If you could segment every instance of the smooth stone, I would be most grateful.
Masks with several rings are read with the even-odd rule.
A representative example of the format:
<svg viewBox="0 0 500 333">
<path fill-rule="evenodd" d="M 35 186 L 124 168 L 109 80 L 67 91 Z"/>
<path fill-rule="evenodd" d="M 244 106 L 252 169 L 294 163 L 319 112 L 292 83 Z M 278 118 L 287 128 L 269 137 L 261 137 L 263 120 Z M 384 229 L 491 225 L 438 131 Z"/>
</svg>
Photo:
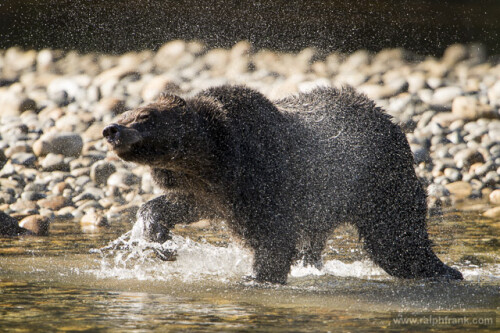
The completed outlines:
<svg viewBox="0 0 500 333">
<path fill-rule="evenodd" d="M 78 178 L 82 176 L 89 176 L 91 171 L 91 168 L 87 167 L 80 167 L 82 168 L 78 168 L 71 170 L 71 175 Z"/>
<path fill-rule="evenodd" d="M 40 215 L 32 215 L 22 219 L 19 224 L 19 226 L 26 229 L 30 231 L 35 235 L 40 236 L 48 236 L 49 232 L 50 221 L 48 217 Z"/>
<path fill-rule="evenodd" d="M 44 199 L 38 200 L 37 203 L 39 207 L 54 210 L 54 211 L 59 210 L 69 204 L 69 200 L 63 196 L 57 195 L 56 196 L 52 196 Z"/>
<path fill-rule="evenodd" d="M 46 196 L 45 194 L 34 191 L 24 191 L 21 196 L 21 200 L 28 201 L 36 201 L 45 198 Z"/>
<path fill-rule="evenodd" d="M 500 218 L 500 206 L 498 207 L 494 207 L 487 210 L 487 211 L 483 213 L 483 216 L 493 219 L 495 219 Z"/>
<path fill-rule="evenodd" d="M 95 188 L 91 187 L 93 188 L 87 188 L 84 192 L 77 196 L 73 198 L 73 202 L 78 202 L 84 200 L 94 200 L 96 201 L 102 198 L 104 195 L 103 191 L 101 189 Z"/>
<path fill-rule="evenodd" d="M 91 229 L 94 227 L 103 227 L 110 226 L 106 217 L 100 214 L 99 214 L 92 210 L 90 210 L 81 218 L 80 222 L 81 226 L 86 229 L 90 228 Z"/>
<path fill-rule="evenodd" d="M 484 160 L 484 156 L 477 151 L 473 149 L 467 148 L 469 149 L 464 149 L 459 151 L 459 152 L 454 155 L 454 159 L 458 168 L 462 168 L 471 166 L 472 164 L 480 162 L 482 163 L 486 162 Z"/>
<path fill-rule="evenodd" d="M 165 76 L 158 76 L 153 78 L 148 82 L 145 85 L 142 90 L 141 96 L 144 101 L 149 102 L 156 100 L 162 92 L 166 92 L 167 91 L 171 93 L 177 93 L 180 89 L 179 85 L 174 80 L 169 77 Z"/>
<path fill-rule="evenodd" d="M 431 158 L 428 150 L 424 147 L 420 145 L 416 144 L 411 144 L 410 147 L 412 151 L 414 159 L 416 164 L 419 164 L 423 162 L 430 162 Z"/>
<path fill-rule="evenodd" d="M 430 184 L 427 188 L 428 195 L 431 196 L 439 198 L 443 197 L 447 197 L 450 196 L 450 192 L 445 186 L 438 184 Z"/>
<path fill-rule="evenodd" d="M 35 155 L 31 153 L 15 153 L 11 158 L 12 165 L 13 164 L 28 166 L 34 166 L 35 163 L 37 159 Z"/>
<path fill-rule="evenodd" d="M 445 108 L 451 108 L 451 104 L 454 99 L 458 96 L 460 96 L 463 92 L 461 88 L 459 87 L 452 86 L 449 86 L 445 87 L 437 88 L 432 96 L 431 103 L 433 105 L 441 106 Z"/>
<path fill-rule="evenodd" d="M 489 195 L 489 202 L 494 205 L 500 205 L 500 189 L 494 189 Z"/>
<path fill-rule="evenodd" d="M 56 217 L 59 219 L 71 219 L 73 218 L 73 214 L 72 214 L 76 209 L 75 207 L 71 206 L 67 206 L 60 209 L 56 212 Z"/>
<path fill-rule="evenodd" d="M 495 170 L 495 165 L 492 161 L 488 161 L 483 164 L 480 165 L 475 168 L 474 173 L 478 176 L 482 176 L 486 175 L 489 171 Z"/>
<path fill-rule="evenodd" d="M 471 195 L 472 191 L 472 187 L 468 182 L 462 181 L 456 181 L 458 182 L 453 182 L 445 185 L 446 188 L 455 199 L 459 200 L 468 198 Z"/>
<path fill-rule="evenodd" d="M 57 171 L 55 170 L 64 171 L 69 171 L 69 166 L 64 160 L 64 155 L 50 153 L 46 155 L 46 157 L 42 160 L 41 165 L 43 170 L 46 171 Z"/>
<path fill-rule="evenodd" d="M 451 112 L 439 112 L 433 116 L 431 121 L 434 123 L 438 124 L 443 127 L 448 127 L 455 121 L 459 119 L 460 119 L 458 115 L 454 114 Z"/>
<path fill-rule="evenodd" d="M 142 179 L 131 172 L 122 169 L 110 175 L 107 181 L 107 186 L 123 187 L 127 188 L 132 186 L 139 185 Z"/>
<path fill-rule="evenodd" d="M 444 170 L 444 174 L 451 182 L 455 182 L 459 180 L 461 180 L 462 177 L 459 171 L 453 168 L 445 168 Z"/>
<path fill-rule="evenodd" d="M 50 221 L 48 217 L 36 214 L 38 215 L 34 215 L 28 216 L 24 218 L 19 222 L 19 226 L 26 229 L 30 231 L 37 236 L 48 236 L 49 232 Z"/>
<path fill-rule="evenodd" d="M 465 45 L 459 44 L 454 44 L 447 47 L 443 55 L 442 60 L 445 63 L 450 66 L 454 65 L 461 61 L 466 59 L 467 58 L 469 53 L 467 48 Z"/>
<path fill-rule="evenodd" d="M 59 154 L 66 156 L 79 156 L 82 150 L 83 146 L 83 142 L 82 138 L 79 134 L 75 133 L 63 133 L 52 132 L 43 135 L 39 140 L 34 143 L 33 148 L 35 155 L 40 156 L 44 156 L 50 153 Z"/>
<path fill-rule="evenodd" d="M 494 186 L 500 183 L 500 175 L 495 171 L 490 171 L 482 178 L 482 182 L 487 186 Z"/>
<path fill-rule="evenodd" d="M 471 96 L 458 96 L 453 99 L 452 106 L 452 113 L 459 117 L 463 119 L 472 120 L 478 118 L 478 103 L 477 99 Z"/>
<path fill-rule="evenodd" d="M 99 185 L 102 185 L 107 183 L 109 177 L 116 172 L 116 168 L 114 164 L 106 161 L 99 161 L 95 163 L 91 166 L 90 173 L 90 177 L 92 181 Z"/>
<path fill-rule="evenodd" d="M 94 111 L 97 116 L 103 117 L 107 115 L 113 117 L 124 112 L 125 110 L 125 104 L 124 100 L 114 97 L 106 97 L 101 99 L 95 107 Z"/>
</svg>

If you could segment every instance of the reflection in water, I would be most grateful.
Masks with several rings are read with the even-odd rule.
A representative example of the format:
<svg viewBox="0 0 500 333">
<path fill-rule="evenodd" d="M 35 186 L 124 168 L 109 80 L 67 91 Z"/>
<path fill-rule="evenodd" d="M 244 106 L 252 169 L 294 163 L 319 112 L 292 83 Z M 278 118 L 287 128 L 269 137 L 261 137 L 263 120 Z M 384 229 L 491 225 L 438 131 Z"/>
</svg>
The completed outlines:
<svg viewBox="0 0 500 333">
<path fill-rule="evenodd" d="M 347 226 L 337 230 L 331 238 L 325 254 L 325 264 L 322 270 L 294 265 L 287 286 L 256 285 L 243 278 L 251 272 L 251 254 L 230 241 L 222 228 L 199 229 L 180 227 L 175 230 L 176 236 L 169 245 L 177 252 L 177 261 L 162 262 L 150 250 L 118 251 L 103 254 L 89 254 L 89 249 L 101 247 L 126 229 L 124 224 L 98 234 L 81 234 L 72 223 L 54 225 L 48 238 L 3 238 L 0 244 L 0 331 L 147 331 L 151 330 L 230 331 L 365 331 L 370 332 L 391 329 L 391 316 L 397 312 L 465 313 L 498 311 L 500 272 L 498 260 L 498 229 L 495 224 L 471 214 L 448 213 L 442 221 L 430 220 L 430 229 L 439 256 L 463 272 L 467 281 L 449 283 L 398 280 L 390 277 L 366 259 L 359 245 L 355 230 Z M 422 327 L 418 330 L 440 330 L 432 327 Z M 485 330 L 495 331 L 494 327 L 486 325 Z"/>
</svg>

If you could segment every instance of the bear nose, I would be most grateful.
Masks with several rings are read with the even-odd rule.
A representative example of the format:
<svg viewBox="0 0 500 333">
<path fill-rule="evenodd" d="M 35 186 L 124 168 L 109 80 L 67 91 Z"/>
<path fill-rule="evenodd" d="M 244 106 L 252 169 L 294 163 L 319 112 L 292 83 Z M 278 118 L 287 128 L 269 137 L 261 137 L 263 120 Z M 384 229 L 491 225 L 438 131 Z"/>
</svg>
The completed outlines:
<svg viewBox="0 0 500 333">
<path fill-rule="evenodd" d="M 120 129 L 118 125 L 116 124 L 111 124 L 104 128 L 103 132 L 103 136 L 109 140 L 113 140 L 119 131 Z"/>
</svg>

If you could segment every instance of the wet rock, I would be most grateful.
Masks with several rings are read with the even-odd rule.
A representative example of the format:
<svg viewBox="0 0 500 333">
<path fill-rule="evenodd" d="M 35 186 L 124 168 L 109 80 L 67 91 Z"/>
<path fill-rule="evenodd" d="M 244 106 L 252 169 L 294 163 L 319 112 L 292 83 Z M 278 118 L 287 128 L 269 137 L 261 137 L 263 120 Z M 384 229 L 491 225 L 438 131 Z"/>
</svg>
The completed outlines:
<svg viewBox="0 0 500 333">
<path fill-rule="evenodd" d="M 462 89 L 459 87 L 449 86 L 445 87 L 439 88 L 435 90 L 431 100 L 430 104 L 446 109 L 451 109 L 452 101 L 463 93 Z"/>
<path fill-rule="evenodd" d="M 113 117 L 124 112 L 125 110 L 125 102 L 122 100 L 115 97 L 105 97 L 99 101 L 95 108 L 95 114 L 100 117 L 104 116 L 109 115 L 109 117 Z"/>
<path fill-rule="evenodd" d="M 7 162 L 8 159 L 7 158 L 3 151 L 3 150 L 0 149 L 0 169 L 2 169 Z"/>
<path fill-rule="evenodd" d="M 127 188 L 133 186 L 139 185 L 142 179 L 131 172 L 122 169 L 110 175 L 107 181 L 107 186 L 122 187 Z"/>
<path fill-rule="evenodd" d="M 66 198 L 62 196 L 58 195 L 54 196 L 53 196 L 43 199 L 37 201 L 38 206 L 42 208 L 50 209 L 54 211 L 60 210 L 62 208 L 69 204 L 69 200 Z"/>
<path fill-rule="evenodd" d="M 40 199 L 45 198 L 45 194 L 34 191 L 24 191 L 21 196 L 21 200 L 28 201 L 36 201 Z"/>
<path fill-rule="evenodd" d="M 463 119 L 473 120 L 478 118 L 478 111 L 477 102 L 476 98 L 469 96 L 459 96 L 453 99 L 452 108 L 452 113 Z"/>
<path fill-rule="evenodd" d="M 47 88 L 48 97 L 59 106 L 65 106 L 74 101 L 76 97 L 80 95 L 84 95 L 85 92 L 81 90 L 75 79 L 67 77 L 60 77 L 51 81 Z"/>
<path fill-rule="evenodd" d="M 58 154 L 49 153 L 42 161 L 41 164 L 43 170 L 46 171 L 57 171 L 55 170 L 64 171 L 69 171 L 69 166 L 66 162 L 65 164 L 64 155 Z"/>
<path fill-rule="evenodd" d="M 446 189 L 450 192 L 450 195 L 454 197 L 456 200 L 460 200 L 468 198 L 471 195 L 472 191 L 472 187 L 468 182 L 462 181 L 456 181 L 458 182 L 453 182 L 445 185 Z"/>
<path fill-rule="evenodd" d="M 114 164 L 106 161 L 98 161 L 92 165 L 90 172 L 90 177 L 96 184 L 101 185 L 102 185 L 107 183 L 108 179 L 112 174 L 116 172 L 116 168 Z"/>
<path fill-rule="evenodd" d="M 12 211 L 21 213 L 26 214 L 37 214 L 38 212 L 38 207 L 35 201 L 27 201 L 20 199 L 19 199 L 14 203 L 9 206 L 9 207 Z"/>
<path fill-rule="evenodd" d="M 174 80 L 169 77 L 165 76 L 157 76 L 152 79 L 146 84 L 142 90 L 141 96 L 144 101 L 152 101 L 159 97 L 160 93 L 165 92 L 176 93 L 180 92 L 180 88 L 178 83 Z"/>
<path fill-rule="evenodd" d="M 66 206 L 68 207 L 64 207 L 58 210 L 55 215 L 57 219 L 64 220 L 69 219 L 73 219 L 74 215 L 72 214 L 76 209 L 77 208 L 70 206 Z"/>
<path fill-rule="evenodd" d="M 13 164 L 21 165 L 26 166 L 34 166 L 34 165 L 37 160 L 36 156 L 34 154 L 30 153 L 15 153 L 11 158 L 12 165 Z"/>
<path fill-rule="evenodd" d="M 487 174 L 488 172 L 496 169 L 495 166 L 495 164 L 491 161 L 487 161 L 487 162 L 480 165 L 476 167 L 474 171 L 475 175 L 479 176 L 483 176 Z"/>
<path fill-rule="evenodd" d="M 426 148 L 420 145 L 416 144 L 411 144 L 410 147 L 412 151 L 414 159 L 416 164 L 419 164 L 423 162 L 430 162 L 431 160 L 429 152 Z"/>
<path fill-rule="evenodd" d="M 17 220 L 14 218 L 0 211 L 0 236 L 17 236 L 27 234 L 31 234 L 29 233 L 31 232 L 24 228 L 19 226 Z"/>
<path fill-rule="evenodd" d="M 96 201 L 102 198 L 104 194 L 102 190 L 97 188 L 91 187 L 92 188 L 87 188 L 84 192 L 77 196 L 73 198 L 73 202 L 78 202 L 84 200 L 94 200 Z"/>
<path fill-rule="evenodd" d="M 489 202 L 494 205 L 500 205 L 500 189 L 497 189 L 493 191 L 489 194 Z"/>
<path fill-rule="evenodd" d="M 61 154 L 65 156 L 79 156 L 83 147 L 83 142 L 82 138 L 79 134 L 75 133 L 56 133 L 48 133 L 43 135 L 39 140 L 34 143 L 33 148 L 35 155 L 40 156 L 44 156 L 50 153 L 57 154 Z"/>
<path fill-rule="evenodd" d="M 46 217 L 41 215 L 32 215 L 22 219 L 19 224 L 19 226 L 26 229 L 30 231 L 35 235 L 40 236 L 47 236 L 49 233 L 50 220 Z"/>
<path fill-rule="evenodd" d="M 448 65 L 450 66 L 454 65 L 468 57 L 468 50 L 466 46 L 459 44 L 456 44 L 449 46 L 445 51 L 443 55 L 442 61 Z"/>
<path fill-rule="evenodd" d="M 470 149 L 464 149 L 455 154 L 454 159 L 458 168 L 462 168 L 471 166 L 472 164 L 480 162 L 480 163 L 484 163 L 484 157 L 478 151 L 468 148 Z"/>
<path fill-rule="evenodd" d="M 94 212 L 96 211 L 90 210 L 81 218 L 80 223 L 80 224 L 84 230 L 85 231 L 92 231 L 96 228 L 109 226 L 109 224 L 107 218 L 101 214 Z"/>
<path fill-rule="evenodd" d="M 485 213 L 484 211 L 483 216 L 493 219 L 497 219 L 500 218 L 500 206 L 499 207 L 495 207 L 488 209 Z"/>
</svg>

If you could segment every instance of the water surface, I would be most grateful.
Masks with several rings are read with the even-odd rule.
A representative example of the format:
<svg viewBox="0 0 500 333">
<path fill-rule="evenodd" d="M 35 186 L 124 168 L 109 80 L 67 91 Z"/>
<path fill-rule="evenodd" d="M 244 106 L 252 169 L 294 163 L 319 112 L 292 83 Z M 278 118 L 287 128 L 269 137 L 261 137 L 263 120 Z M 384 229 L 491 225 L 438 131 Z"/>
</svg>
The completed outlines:
<svg viewBox="0 0 500 333">
<path fill-rule="evenodd" d="M 112 251 L 104 254 L 88 253 L 91 249 L 103 246 L 130 227 L 121 222 L 95 233 L 83 233 L 76 222 L 66 221 L 53 223 L 50 237 L 4 238 L 0 240 L 0 331 L 90 331 L 114 332 L 125 331 L 188 331 L 281 332 L 353 331 L 367 332 L 408 329 L 427 331 L 455 330 L 461 328 L 477 331 L 497 331 L 498 325 L 396 325 L 393 318 L 397 315 L 469 316 L 482 315 L 498 316 L 500 295 L 499 224 L 482 218 L 474 212 L 463 213 L 449 212 L 442 218 L 432 218 L 429 224 L 431 236 L 436 244 L 435 250 L 444 261 L 462 271 L 466 280 L 461 282 L 404 281 L 391 278 L 367 259 L 358 242 L 355 230 L 348 226 L 341 227 L 332 235 L 325 253 L 323 270 L 294 265 L 287 286 L 256 285 L 245 277 L 251 273 L 252 254 L 232 241 L 223 226 L 199 228 L 177 226 L 172 244 L 177 250 L 177 260 L 165 262 L 158 259 L 151 250 L 139 248 L 131 251 Z"/>
</svg>

